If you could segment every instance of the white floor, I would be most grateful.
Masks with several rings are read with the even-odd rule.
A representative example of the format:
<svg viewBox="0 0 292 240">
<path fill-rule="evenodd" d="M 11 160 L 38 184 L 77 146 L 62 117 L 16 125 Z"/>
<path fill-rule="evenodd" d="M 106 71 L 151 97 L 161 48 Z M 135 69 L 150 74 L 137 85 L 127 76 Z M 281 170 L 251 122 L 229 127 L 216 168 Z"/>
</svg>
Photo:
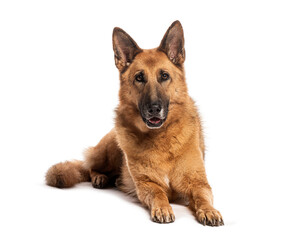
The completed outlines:
<svg viewBox="0 0 292 240">
<path fill-rule="evenodd" d="M 175 222 L 170 224 L 158 224 L 151 221 L 147 210 L 133 199 L 114 189 L 108 189 L 100 190 L 92 188 L 90 183 L 82 183 L 71 189 L 58 189 L 46 186 L 42 180 L 42 174 L 35 174 L 35 180 L 30 182 L 22 175 L 13 176 L 1 190 L 1 239 L 92 239 L 99 238 L 114 239 L 118 238 L 127 239 L 147 239 L 151 238 L 160 239 L 177 239 L 185 236 L 189 239 L 201 237 L 205 239 L 264 239 L 268 238 L 275 239 L 291 239 L 290 224 L 290 214 L 285 215 L 287 199 L 283 201 L 281 196 L 275 196 L 271 191 L 269 196 L 264 196 L 263 190 L 257 188 L 255 196 L 254 188 L 250 194 L 245 188 L 245 196 L 235 196 L 242 190 L 230 188 L 224 191 L 228 186 L 216 187 L 215 196 L 215 206 L 221 211 L 226 225 L 222 227 L 214 227 L 202 226 L 196 221 L 187 207 L 176 204 L 172 204 L 176 217 Z"/>
</svg>

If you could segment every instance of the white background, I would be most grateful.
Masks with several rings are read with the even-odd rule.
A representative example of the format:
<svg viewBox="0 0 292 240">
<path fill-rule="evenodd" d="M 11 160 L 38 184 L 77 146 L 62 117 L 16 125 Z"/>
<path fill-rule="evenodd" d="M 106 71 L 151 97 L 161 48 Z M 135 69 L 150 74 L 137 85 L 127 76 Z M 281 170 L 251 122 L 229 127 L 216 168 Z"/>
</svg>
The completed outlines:
<svg viewBox="0 0 292 240">
<path fill-rule="evenodd" d="M 0 162 L 0 202 L 0 239 L 200 239 L 263 239 L 269 237 L 276 239 L 291 239 L 291 165 L 292 115 L 291 110 L 292 96 L 292 14 L 291 1 L 142 1 L 64 1 L 60 0 L 40 1 L 11 1 L 0 1 Z M 223 215 L 226 226 L 218 228 L 204 227 L 197 223 L 189 210 L 184 206 L 173 204 L 176 220 L 173 224 L 162 225 L 151 222 L 147 211 L 132 199 L 115 190 L 94 190 L 89 183 L 83 183 L 71 189 L 62 190 L 49 187 L 44 184 L 44 176 L 47 169 L 55 163 L 75 158 L 82 159 L 82 152 L 86 147 L 94 145 L 113 127 L 114 109 L 118 102 L 118 72 L 114 64 L 111 39 L 113 27 L 118 26 L 127 31 L 142 48 L 153 48 L 158 46 L 163 35 L 171 23 L 177 19 L 181 21 L 185 32 L 186 61 L 185 66 L 190 95 L 196 100 L 204 121 L 207 148 L 206 163 L 207 174 L 215 197 L 215 206 Z"/>
</svg>

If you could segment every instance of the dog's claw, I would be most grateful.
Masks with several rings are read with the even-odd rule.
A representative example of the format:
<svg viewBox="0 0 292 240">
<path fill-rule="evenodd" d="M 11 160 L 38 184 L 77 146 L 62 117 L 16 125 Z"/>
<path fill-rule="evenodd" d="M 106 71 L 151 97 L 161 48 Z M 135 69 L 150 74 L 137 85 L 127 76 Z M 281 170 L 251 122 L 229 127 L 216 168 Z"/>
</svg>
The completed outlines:
<svg viewBox="0 0 292 240">
<path fill-rule="evenodd" d="M 196 213 L 195 215 L 197 219 L 202 225 L 207 226 L 205 225 L 212 226 L 223 226 L 224 224 L 222 217 L 220 213 L 220 212 L 213 208 L 209 209 L 199 209 Z"/>
<path fill-rule="evenodd" d="M 169 223 L 174 222 L 175 218 L 175 217 L 172 210 L 170 206 L 169 207 L 153 208 L 151 211 L 151 217 L 152 221 L 159 223 Z"/>
</svg>

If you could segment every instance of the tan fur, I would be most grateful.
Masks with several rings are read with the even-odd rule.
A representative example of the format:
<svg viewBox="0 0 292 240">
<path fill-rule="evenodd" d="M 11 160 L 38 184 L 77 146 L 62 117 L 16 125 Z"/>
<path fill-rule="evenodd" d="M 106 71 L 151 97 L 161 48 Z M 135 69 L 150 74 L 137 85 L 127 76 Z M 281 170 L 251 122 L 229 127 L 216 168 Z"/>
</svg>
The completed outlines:
<svg viewBox="0 0 292 240">
<path fill-rule="evenodd" d="M 75 161 L 60 163 L 54 165 L 47 171 L 46 176 L 46 181 L 47 185 L 56 187 L 61 188 L 66 188 L 71 187 L 78 183 L 88 181 L 90 181 L 89 173 L 87 169 L 83 166 L 85 164 L 81 161 L 75 160 Z"/>
<path fill-rule="evenodd" d="M 102 188 L 107 184 L 115 181 L 118 188 L 127 193 L 137 196 L 141 203 L 149 208 L 152 220 L 161 223 L 174 222 L 174 214 L 169 202 L 178 196 L 182 196 L 189 200 L 190 207 L 199 223 L 215 226 L 223 225 L 222 215 L 213 206 L 213 196 L 206 177 L 204 162 L 204 141 L 199 114 L 193 100 L 188 95 L 183 64 L 185 54 L 183 49 L 175 52 L 172 45 L 166 47 L 167 51 L 163 49 L 163 43 L 171 41 L 167 37 L 168 32 L 173 36 L 183 37 L 182 29 L 179 22 L 174 22 L 166 34 L 159 48 L 148 50 L 142 50 L 125 32 L 118 29 L 114 29 L 114 49 L 120 49 L 115 54 L 117 67 L 120 71 L 120 78 L 121 86 L 119 94 L 120 102 L 116 110 L 116 121 L 115 128 L 101 140 L 97 146 L 89 149 L 85 152 L 85 162 L 83 166 L 80 162 L 72 163 L 68 162 L 55 165 L 47 172 L 47 184 L 53 186 L 60 187 L 58 182 L 62 182 L 62 187 L 69 187 L 79 182 L 88 180 L 83 173 L 86 168 L 94 187 Z M 170 99 L 168 118 L 160 129 L 149 129 L 143 121 L 138 108 L 140 95 L 147 88 L 154 96 L 158 90 Z M 125 47 L 119 43 L 119 37 L 123 40 L 129 37 L 131 41 L 131 47 L 135 47 L 130 59 L 121 52 Z M 147 76 L 147 86 L 133 81 L 135 74 L 142 69 Z M 161 69 L 166 70 L 171 75 L 171 80 L 163 82 L 157 81 L 157 75 Z M 132 50 L 126 49 L 125 53 Z M 118 34 L 124 34 L 121 38 Z"/>
</svg>

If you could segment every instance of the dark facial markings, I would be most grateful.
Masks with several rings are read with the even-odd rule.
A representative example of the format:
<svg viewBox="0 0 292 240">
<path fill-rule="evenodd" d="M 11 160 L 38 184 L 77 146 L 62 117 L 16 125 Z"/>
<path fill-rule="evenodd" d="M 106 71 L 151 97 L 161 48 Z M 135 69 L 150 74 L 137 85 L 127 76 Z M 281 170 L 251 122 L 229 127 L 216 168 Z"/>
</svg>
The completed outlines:
<svg viewBox="0 0 292 240">
<path fill-rule="evenodd" d="M 133 74 L 131 78 L 139 93 L 140 97 L 138 104 L 138 108 L 141 116 L 147 127 L 151 129 L 160 128 L 166 120 L 168 113 L 169 103 L 169 99 L 167 95 L 166 90 L 168 84 L 163 83 L 171 81 L 170 73 L 164 69 L 160 69 L 156 72 L 156 76 L 152 79 L 147 75 L 145 71 L 140 69 Z"/>
<path fill-rule="evenodd" d="M 152 129 L 161 127 L 165 121 L 167 117 L 168 112 L 169 100 L 167 96 L 160 90 L 158 89 L 162 87 L 157 84 L 156 87 L 154 87 L 146 86 L 141 96 L 138 106 L 142 119 L 146 124 L 147 127 Z"/>
<path fill-rule="evenodd" d="M 140 70 L 135 76 L 135 82 L 139 90 L 140 95 L 140 99 L 138 103 L 138 108 L 140 112 L 142 119 L 145 123 L 148 128 L 152 129 L 156 128 L 160 128 L 166 120 L 168 113 L 169 101 L 169 97 L 167 96 L 166 87 L 167 85 L 163 86 L 162 82 L 165 82 L 170 79 L 170 75 L 164 70 L 159 70 L 158 75 L 155 80 L 150 82 L 150 79 L 147 79 L 147 76 L 142 75 Z"/>
</svg>

